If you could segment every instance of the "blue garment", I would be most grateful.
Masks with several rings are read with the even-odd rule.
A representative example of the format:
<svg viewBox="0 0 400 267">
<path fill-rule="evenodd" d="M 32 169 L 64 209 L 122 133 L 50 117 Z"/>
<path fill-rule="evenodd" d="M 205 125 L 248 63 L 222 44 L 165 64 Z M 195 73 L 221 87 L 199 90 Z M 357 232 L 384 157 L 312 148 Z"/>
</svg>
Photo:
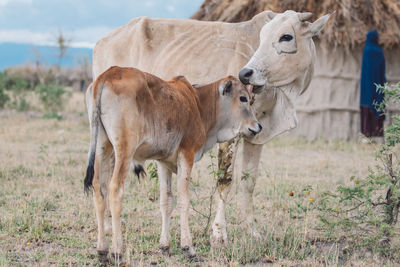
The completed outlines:
<svg viewBox="0 0 400 267">
<path fill-rule="evenodd" d="M 384 94 L 381 92 L 376 90 L 376 84 L 382 85 L 386 82 L 385 71 L 385 60 L 382 48 L 378 45 L 378 34 L 376 30 L 368 31 L 365 47 L 364 48 L 362 61 L 361 80 L 360 106 L 366 106 L 370 108 L 368 109 L 378 117 L 382 114 L 376 110 L 376 105 L 382 102 L 384 98 Z"/>
</svg>

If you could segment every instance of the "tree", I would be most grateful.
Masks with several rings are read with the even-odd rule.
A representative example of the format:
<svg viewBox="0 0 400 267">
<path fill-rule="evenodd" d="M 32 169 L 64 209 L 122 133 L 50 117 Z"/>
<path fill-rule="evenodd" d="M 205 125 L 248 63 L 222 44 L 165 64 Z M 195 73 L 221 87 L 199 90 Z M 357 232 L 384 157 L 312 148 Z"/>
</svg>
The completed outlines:
<svg viewBox="0 0 400 267">
<path fill-rule="evenodd" d="M 58 66 L 61 67 L 62 61 L 66 56 L 67 49 L 69 48 L 72 40 L 71 38 L 66 37 L 64 33 L 63 33 L 60 29 L 56 37 L 56 43 L 58 47 L 58 51 L 57 55 L 58 61 Z"/>
</svg>

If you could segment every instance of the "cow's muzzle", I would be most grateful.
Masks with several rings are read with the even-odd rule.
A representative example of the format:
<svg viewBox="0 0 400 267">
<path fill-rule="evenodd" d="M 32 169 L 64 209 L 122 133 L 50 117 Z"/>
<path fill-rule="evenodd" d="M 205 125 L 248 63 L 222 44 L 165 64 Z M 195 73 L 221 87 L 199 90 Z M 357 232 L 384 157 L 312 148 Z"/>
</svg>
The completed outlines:
<svg viewBox="0 0 400 267">
<path fill-rule="evenodd" d="M 246 85 L 248 85 L 250 82 L 251 76 L 252 76 L 254 71 L 252 69 L 244 68 L 239 72 L 239 78 L 242 83 Z"/>
<path fill-rule="evenodd" d="M 248 129 L 252 136 L 254 136 L 261 132 L 262 128 L 262 125 L 259 123 L 257 123 L 257 125 L 256 129 L 248 128 Z"/>
</svg>

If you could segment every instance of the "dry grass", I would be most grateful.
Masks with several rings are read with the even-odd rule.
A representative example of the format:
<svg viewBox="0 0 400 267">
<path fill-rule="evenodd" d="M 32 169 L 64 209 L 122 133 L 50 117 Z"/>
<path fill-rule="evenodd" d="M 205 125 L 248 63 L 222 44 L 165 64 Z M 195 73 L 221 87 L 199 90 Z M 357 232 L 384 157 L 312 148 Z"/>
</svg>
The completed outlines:
<svg viewBox="0 0 400 267">
<path fill-rule="evenodd" d="M 11 111 L 0 111 L 0 266 L 31 265 L 98 265 L 96 250 L 96 221 L 91 198 L 84 197 L 82 181 L 87 162 L 87 152 L 89 140 L 89 130 L 81 94 L 74 94 L 64 120 L 59 121 L 42 119 L 39 113 L 19 113 Z M 307 197 L 312 197 L 317 200 L 324 190 L 333 188 L 339 183 L 347 183 L 351 175 L 360 176 L 366 175 L 368 166 L 374 163 L 375 146 L 344 142 L 308 142 L 281 136 L 264 147 L 260 173 L 254 195 L 258 226 L 263 238 L 258 241 L 249 236 L 241 224 L 238 212 L 238 190 L 236 183 L 231 190 L 228 212 L 228 234 L 231 242 L 225 250 L 212 250 L 208 242 L 210 230 L 203 236 L 207 218 L 192 209 L 190 221 L 197 252 L 205 260 L 200 264 L 217 266 L 226 264 L 233 265 L 248 263 L 264 265 L 336 265 L 341 264 L 370 265 L 395 264 L 371 254 L 356 254 L 346 257 L 344 244 L 324 239 L 324 233 L 319 230 L 316 215 Z M 138 180 L 131 175 L 127 180 L 123 214 L 124 225 L 125 259 L 128 264 L 148 265 L 152 264 L 171 265 L 191 264 L 180 252 L 179 239 L 178 212 L 174 210 L 172 224 L 172 257 L 165 257 L 157 250 L 161 224 L 158 204 L 158 191 L 156 179 Z M 208 167 L 212 162 L 207 155 L 195 168 L 191 185 L 192 206 L 202 213 L 207 214 L 210 194 L 214 185 Z M 310 191 L 310 196 L 305 196 L 305 191 Z M 289 192 L 294 192 L 294 197 L 289 196 Z"/>
</svg>

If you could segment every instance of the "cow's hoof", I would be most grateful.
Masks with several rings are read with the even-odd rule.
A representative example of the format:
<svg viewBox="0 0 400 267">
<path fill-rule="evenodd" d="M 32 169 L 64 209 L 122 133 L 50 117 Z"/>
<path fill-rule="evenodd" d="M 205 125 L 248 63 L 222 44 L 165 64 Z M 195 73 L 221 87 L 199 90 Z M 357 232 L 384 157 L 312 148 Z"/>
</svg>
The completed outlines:
<svg viewBox="0 0 400 267">
<path fill-rule="evenodd" d="M 161 246 L 160 244 L 159 248 L 164 256 L 170 256 L 170 247 L 168 246 Z"/>
<path fill-rule="evenodd" d="M 99 250 L 97 251 L 99 260 L 101 263 L 105 263 L 108 262 L 108 250 L 102 251 Z"/>
<path fill-rule="evenodd" d="M 112 264 L 115 265 L 120 266 L 124 266 L 125 264 L 123 260 L 123 255 L 120 253 L 111 253 L 111 255 L 110 259 Z"/>
<path fill-rule="evenodd" d="M 214 248 L 224 248 L 227 244 L 227 239 L 226 239 L 221 235 L 216 236 L 217 235 L 213 235 L 215 234 L 211 235 L 210 240 L 211 246 Z"/>
<path fill-rule="evenodd" d="M 196 257 L 197 259 L 195 249 L 191 246 L 185 246 L 181 248 L 182 251 L 185 256 L 186 257 L 192 260 L 194 260 Z"/>
</svg>

